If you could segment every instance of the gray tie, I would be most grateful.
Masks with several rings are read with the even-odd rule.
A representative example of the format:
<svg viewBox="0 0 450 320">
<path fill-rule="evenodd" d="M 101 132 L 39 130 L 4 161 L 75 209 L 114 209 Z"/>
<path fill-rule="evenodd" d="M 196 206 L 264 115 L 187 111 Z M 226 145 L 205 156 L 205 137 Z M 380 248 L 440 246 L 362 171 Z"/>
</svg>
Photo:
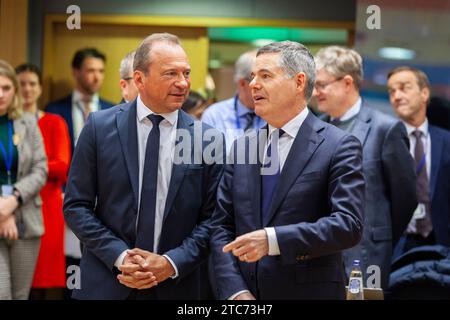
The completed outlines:
<svg viewBox="0 0 450 320">
<path fill-rule="evenodd" d="M 425 204 L 425 209 L 426 213 L 424 218 L 416 220 L 416 225 L 417 233 L 421 234 L 425 238 L 429 235 L 432 230 L 432 224 L 430 214 L 430 204 L 429 183 L 427 175 L 426 164 L 426 160 L 423 143 L 421 138 L 422 132 L 416 129 L 413 133 L 416 139 L 416 143 L 414 152 L 414 156 L 416 165 L 417 175 L 416 190 L 419 203 Z"/>
</svg>

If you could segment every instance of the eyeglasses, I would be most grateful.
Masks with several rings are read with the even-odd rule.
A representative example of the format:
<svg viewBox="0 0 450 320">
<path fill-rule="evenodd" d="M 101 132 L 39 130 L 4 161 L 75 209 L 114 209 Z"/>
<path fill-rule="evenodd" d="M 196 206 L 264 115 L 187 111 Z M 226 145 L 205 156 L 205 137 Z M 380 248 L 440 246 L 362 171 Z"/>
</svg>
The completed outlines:
<svg viewBox="0 0 450 320">
<path fill-rule="evenodd" d="M 332 81 L 324 83 L 315 83 L 314 88 L 317 90 L 321 90 L 321 91 L 325 90 L 327 86 L 331 85 L 331 84 L 339 81 L 343 79 L 345 77 L 340 77 Z"/>
</svg>

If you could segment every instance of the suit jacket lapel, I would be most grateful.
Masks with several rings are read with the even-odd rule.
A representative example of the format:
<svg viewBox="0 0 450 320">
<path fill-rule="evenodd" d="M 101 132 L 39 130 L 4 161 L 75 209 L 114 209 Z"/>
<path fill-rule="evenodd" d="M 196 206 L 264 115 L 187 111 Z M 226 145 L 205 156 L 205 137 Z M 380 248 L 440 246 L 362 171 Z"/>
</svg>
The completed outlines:
<svg viewBox="0 0 450 320">
<path fill-rule="evenodd" d="M 324 126 L 317 121 L 315 116 L 310 112 L 300 128 L 296 137 L 292 145 L 282 171 L 278 182 L 278 186 L 273 197 L 267 221 L 270 222 L 278 208 L 289 191 L 292 185 L 308 163 L 309 160 L 323 140 L 324 138 L 316 132 L 321 131 Z"/>
<path fill-rule="evenodd" d="M 176 196 L 184 178 L 185 172 L 189 165 L 187 164 L 173 164 L 172 168 L 172 172 L 165 205 L 163 223 L 171 210 Z M 191 148 L 192 152 L 195 152 L 194 145 L 194 121 L 186 114 L 180 109 L 178 117 L 177 129 L 182 129 L 189 130 L 191 139 Z M 191 154 L 191 160 L 195 159 L 194 158 L 193 154 Z M 178 141 L 178 133 L 177 137 L 176 141 Z"/>
<path fill-rule="evenodd" d="M 431 161 L 430 184 L 430 198 L 433 199 L 434 191 L 435 191 L 438 171 L 440 164 L 441 156 L 443 145 L 443 141 L 441 136 L 436 132 L 432 126 L 429 127 L 431 146 Z"/>
<path fill-rule="evenodd" d="M 136 101 L 124 106 L 116 115 L 116 121 L 122 149 L 131 183 L 136 205 L 138 204 L 139 186 L 139 173 L 138 150 L 137 121 L 137 109 Z"/>
<path fill-rule="evenodd" d="M 371 117 L 370 112 L 364 102 L 362 102 L 360 111 L 356 117 L 355 122 L 355 124 L 351 132 L 355 137 L 357 137 L 361 144 L 362 145 L 364 146 L 367 136 L 370 130 Z"/>
</svg>

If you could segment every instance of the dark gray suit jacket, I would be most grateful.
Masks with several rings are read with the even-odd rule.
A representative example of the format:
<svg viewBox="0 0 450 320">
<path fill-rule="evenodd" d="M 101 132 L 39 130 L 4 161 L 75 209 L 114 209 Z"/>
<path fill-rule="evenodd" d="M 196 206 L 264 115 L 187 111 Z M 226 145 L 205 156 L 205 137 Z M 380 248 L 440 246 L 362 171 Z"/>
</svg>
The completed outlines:
<svg viewBox="0 0 450 320">
<path fill-rule="evenodd" d="M 363 101 L 360 112 L 356 117 L 351 133 L 358 138 L 363 146 L 363 169 L 366 183 L 365 222 L 363 237 L 359 245 L 344 252 L 344 260 L 347 277 L 351 270 L 353 259 L 360 259 L 364 276 L 364 284 L 369 276 L 366 272 L 369 265 L 378 265 L 381 269 L 381 288 L 387 288 L 392 252 L 394 246 L 407 226 L 417 205 L 414 161 L 409 152 L 409 142 L 404 125 L 399 120 L 371 108 Z"/>
</svg>

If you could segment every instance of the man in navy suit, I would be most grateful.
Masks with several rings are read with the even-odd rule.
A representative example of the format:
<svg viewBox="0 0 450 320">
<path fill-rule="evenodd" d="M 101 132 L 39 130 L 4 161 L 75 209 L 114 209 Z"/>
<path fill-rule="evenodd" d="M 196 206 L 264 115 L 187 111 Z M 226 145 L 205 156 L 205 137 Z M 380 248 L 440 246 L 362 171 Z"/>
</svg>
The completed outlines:
<svg viewBox="0 0 450 320">
<path fill-rule="evenodd" d="M 428 78 L 425 73 L 415 68 L 403 66 L 394 69 L 389 72 L 387 85 L 391 104 L 397 115 L 402 119 L 407 131 L 410 142 L 410 151 L 416 162 L 417 183 L 416 188 L 419 203 L 410 222 L 396 248 L 395 257 L 417 246 L 439 244 L 450 247 L 450 132 L 429 124 L 426 115 L 427 104 L 430 96 L 430 86 Z"/>
<path fill-rule="evenodd" d="M 289 41 L 284 41 L 270 44 L 259 49 L 252 73 L 251 88 L 257 114 L 269 124 L 259 132 L 248 133 L 235 142 L 218 189 L 217 204 L 213 219 L 213 231 L 211 242 L 214 272 L 217 288 L 217 296 L 222 299 L 343 299 L 345 295 L 345 284 L 341 250 L 354 246 L 360 241 L 363 229 L 364 179 L 362 172 L 362 149 L 358 139 L 318 119 L 309 111 L 307 104 L 312 94 L 315 77 L 315 64 L 309 50 L 301 44 Z"/>
<path fill-rule="evenodd" d="M 57 114 L 63 117 L 67 123 L 71 140 L 72 152 L 89 113 L 94 111 L 106 109 L 112 107 L 114 104 L 99 97 L 98 93 L 103 83 L 104 77 L 104 68 L 106 60 L 105 55 L 94 48 L 85 48 L 77 51 L 72 60 L 72 70 L 75 83 L 75 88 L 71 95 L 50 103 L 46 107 L 46 111 Z"/>
<path fill-rule="evenodd" d="M 85 246 L 81 263 L 81 288 L 74 290 L 73 298 L 80 299 L 197 299 L 202 297 L 207 275 L 202 270 L 209 252 L 210 220 L 214 208 L 217 186 L 221 176 L 224 150 L 223 136 L 216 130 L 197 121 L 179 109 L 189 94 L 190 82 L 190 68 L 186 54 L 176 36 L 165 33 L 148 36 L 136 51 L 134 63 L 134 80 L 139 92 L 137 99 L 131 102 L 91 114 L 80 136 L 72 161 L 64 204 L 64 214 L 67 223 Z M 207 130 L 221 141 L 213 159 L 206 160 L 204 151 L 209 145 L 194 137 L 194 131 L 201 134 Z M 188 148 L 179 150 L 176 141 L 188 142 Z M 175 156 L 183 153 L 182 162 Z"/>
</svg>

